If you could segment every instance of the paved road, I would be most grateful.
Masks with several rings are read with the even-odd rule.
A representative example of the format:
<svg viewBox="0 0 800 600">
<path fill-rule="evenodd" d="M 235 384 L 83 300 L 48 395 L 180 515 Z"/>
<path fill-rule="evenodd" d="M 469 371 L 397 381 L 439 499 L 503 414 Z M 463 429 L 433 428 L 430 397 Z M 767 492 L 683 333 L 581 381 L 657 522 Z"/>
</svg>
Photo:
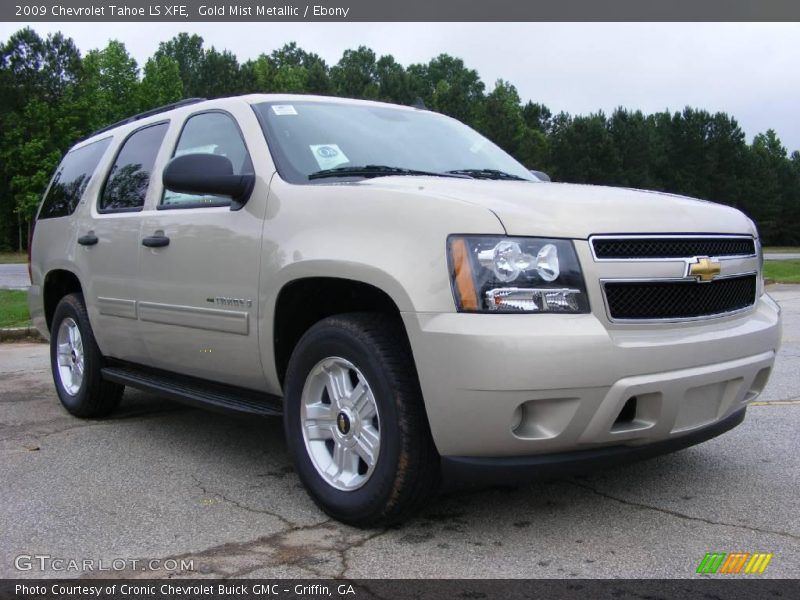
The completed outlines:
<svg viewBox="0 0 800 600">
<path fill-rule="evenodd" d="M 796 260 L 800 259 L 800 254 L 796 253 L 764 253 L 765 260 Z"/>
<path fill-rule="evenodd" d="M 26 289 L 30 285 L 30 281 L 27 268 L 27 264 L 0 264 L 0 289 Z"/>
<path fill-rule="evenodd" d="M 526 486 L 459 493 L 437 499 L 418 517 L 399 528 L 361 532 L 329 520 L 311 503 L 289 465 L 279 419 L 257 421 L 228 418 L 175 405 L 148 394 L 127 390 L 122 410 L 108 421 L 82 421 L 69 417 L 56 402 L 48 369 L 47 348 L 44 344 L 0 344 L 0 565 L 0 577 L 41 575 L 37 572 L 16 573 L 12 563 L 19 554 L 45 553 L 63 558 L 182 558 L 194 561 L 195 572 L 206 576 L 489 577 L 694 577 L 694 569 L 707 551 L 774 552 L 766 577 L 796 577 L 800 569 L 800 435 L 800 286 L 774 288 L 785 314 L 784 342 L 771 383 L 742 426 L 724 436 L 676 454 L 582 478 L 564 478 Z"/>
</svg>

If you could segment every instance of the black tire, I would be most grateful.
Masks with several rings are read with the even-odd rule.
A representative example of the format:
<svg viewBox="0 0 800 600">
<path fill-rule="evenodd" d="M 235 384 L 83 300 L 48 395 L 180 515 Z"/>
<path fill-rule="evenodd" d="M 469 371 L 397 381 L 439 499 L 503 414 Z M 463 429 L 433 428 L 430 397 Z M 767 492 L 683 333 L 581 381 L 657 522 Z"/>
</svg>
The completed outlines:
<svg viewBox="0 0 800 600">
<path fill-rule="evenodd" d="M 101 375 L 104 359 L 97 344 L 92 331 L 82 294 L 74 293 L 63 297 L 56 308 L 52 323 L 50 345 L 51 368 L 57 393 L 61 402 L 68 412 L 75 416 L 85 418 L 96 418 L 108 415 L 118 406 L 124 391 L 124 386 L 104 380 Z M 84 369 L 82 380 L 78 389 L 72 393 L 68 391 L 59 373 L 58 356 L 58 336 L 61 325 L 67 319 L 71 319 L 76 324 L 82 340 Z"/>
<path fill-rule="evenodd" d="M 337 520 L 359 527 L 370 527 L 395 523 L 412 513 L 437 491 L 440 479 L 440 461 L 431 436 L 415 366 L 402 324 L 397 317 L 372 313 L 349 313 L 324 319 L 310 328 L 296 346 L 289 362 L 285 383 L 284 425 L 288 447 L 298 474 L 311 496 L 321 509 Z M 329 357 L 340 357 L 352 363 L 368 380 L 380 414 L 380 449 L 374 471 L 362 487 L 349 491 L 341 491 L 324 480 L 315 467 L 306 448 L 301 421 L 301 398 L 306 379 L 316 364 Z"/>
</svg>

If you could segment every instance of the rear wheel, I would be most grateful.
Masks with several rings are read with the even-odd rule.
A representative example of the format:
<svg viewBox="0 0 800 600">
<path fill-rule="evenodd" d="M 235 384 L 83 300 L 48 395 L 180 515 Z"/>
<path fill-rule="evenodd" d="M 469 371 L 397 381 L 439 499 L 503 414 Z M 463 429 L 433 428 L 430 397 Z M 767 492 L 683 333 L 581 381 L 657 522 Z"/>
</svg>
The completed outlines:
<svg viewBox="0 0 800 600">
<path fill-rule="evenodd" d="M 50 346 L 52 372 L 57 393 L 64 407 L 73 415 L 88 418 L 106 416 L 118 406 L 124 390 L 124 386 L 103 380 L 101 373 L 103 359 L 92 332 L 82 295 L 77 293 L 64 296 L 56 307 L 52 323 Z"/>
<path fill-rule="evenodd" d="M 409 514 L 436 490 L 439 477 L 439 459 L 431 438 L 416 372 L 402 325 L 391 317 L 376 314 L 354 313 L 327 318 L 313 326 L 302 338 L 293 352 L 287 372 L 284 420 L 287 442 L 299 475 L 312 497 L 323 510 L 338 520 L 354 525 L 369 526 L 394 522 Z"/>
</svg>

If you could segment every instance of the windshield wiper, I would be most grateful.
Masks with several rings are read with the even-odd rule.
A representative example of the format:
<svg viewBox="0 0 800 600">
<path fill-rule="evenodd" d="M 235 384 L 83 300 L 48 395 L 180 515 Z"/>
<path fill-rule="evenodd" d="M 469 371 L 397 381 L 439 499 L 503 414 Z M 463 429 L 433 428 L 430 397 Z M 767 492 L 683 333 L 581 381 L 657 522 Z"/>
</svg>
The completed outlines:
<svg viewBox="0 0 800 600">
<path fill-rule="evenodd" d="M 461 175 L 466 175 L 475 178 L 482 179 L 528 181 L 529 180 L 500 170 L 492 169 L 458 169 L 447 171 L 447 173 Z"/>
<path fill-rule="evenodd" d="M 353 166 L 339 167 L 317 171 L 308 175 L 309 180 L 331 177 L 375 177 L 399 175 L 404 176 L 428 176 L 445 177 L 468 178 L 470 174 L 452 172 L 444 173 L 381 165 L 365 165 L 363 166 Z"/>
</svg>

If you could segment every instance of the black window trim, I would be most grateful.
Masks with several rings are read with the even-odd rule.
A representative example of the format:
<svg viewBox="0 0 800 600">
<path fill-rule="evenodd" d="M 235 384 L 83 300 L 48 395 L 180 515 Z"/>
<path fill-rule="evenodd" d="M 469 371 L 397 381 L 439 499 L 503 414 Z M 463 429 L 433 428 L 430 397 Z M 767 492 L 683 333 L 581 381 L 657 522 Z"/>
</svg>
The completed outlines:
<svg viewBox="0 0 800 600">
<path fill-rule="evenodd" d="M 76 212 L 85 198 L 88 188 L 91 183 L 91 178 L 95 176 L 106 154 L 112 146 L 111 141 L 114 135 L 107 135 L 82 144 L 80 147 L 73 146 L 65 153 L 55 170 L 50 179 L 41 200 L 33 221 L 70 217 Z M 41 212 L 57 175 L 59 168 L 70 154 L 106 140 L 110 141 L 104 150 L 93 170 L 89 175 L 89 181 L 80 197 L 70 212 L 62 215 L 54 216 L 41 216 Z"/>
<path fill-rule="evenodd" d="M 137 207 L 109 209 L 100 207 L 101 202 L 113 168 L 117 161 L 122 150 L 131 137 L 139 132 L 149 128 L 161 125 L 167 125 L 167 129 L 165 132 L 165 137 L 168 132 L 171 119 L 164 119 L 141 126 L 128 133 L 118 146 L 107 172 L 102 186 L 98 195 L 95 207 L 99 214 L 131 213 L 143 211 L 145 202 L 141 206 Z M 164 142 L 162 138 L 161 146 L 159 146 L 159 150 L 154 161 L 154 167 Z M 153 172 L 149 175 L 152 179 Z"/>
<path fill-rule="evenodd" d="M 206 114 L 216 113 L 223 114 L 230 118 L 237 130 L 251 164 L 255 170 L 251 153 L 242 130 L 235 116 L 227 110 L 220 108 L 209 108 L 190 113 L 184 120 L 177 136 L 169 158 L 170 161 L 174 158 L 182 136 L 188 123 L 192 118 Z M 205 208 L 231 207 L 233 200 L 228 200 L 213 202 L 195 202 L 172 205 L 166 205 L 163 203 L 167 189 L 163 188 L 161 192 L 161 196 L 155 210 L 175 210 Z"/>
</svg>

